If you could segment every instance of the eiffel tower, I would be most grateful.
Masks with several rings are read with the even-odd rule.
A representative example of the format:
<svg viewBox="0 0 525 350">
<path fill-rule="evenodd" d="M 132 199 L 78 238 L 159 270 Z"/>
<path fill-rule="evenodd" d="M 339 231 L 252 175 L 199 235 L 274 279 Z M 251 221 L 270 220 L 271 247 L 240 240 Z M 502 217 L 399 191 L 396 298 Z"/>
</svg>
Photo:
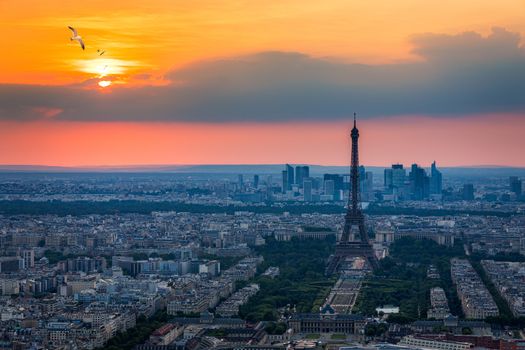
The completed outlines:
<svg viewBox="0 0 525 350">
<path fill-rule="evenodd" d="M 368 238 L 368 235 L 366 230 L 364 217 L 360 203 L 360 195 L 358 141 L 359 135 L 359 131 L 356 124 L 356 115 L 354 112 L 354 125 L 351 134 L 352 148 L 350 173 L 351 183 L 350 193 L 347 212 L 345 216 L 345 223 L 341 239 L 337 242 L 335 253 L 331 258 L 327 266 L 326 273 L 332 274 L 341 268 L 341 265 L 345 262 L 347 258 L 360 257 L 366 260 L 371 268 L 377 267 L 377 259 Z"/>
</svg>

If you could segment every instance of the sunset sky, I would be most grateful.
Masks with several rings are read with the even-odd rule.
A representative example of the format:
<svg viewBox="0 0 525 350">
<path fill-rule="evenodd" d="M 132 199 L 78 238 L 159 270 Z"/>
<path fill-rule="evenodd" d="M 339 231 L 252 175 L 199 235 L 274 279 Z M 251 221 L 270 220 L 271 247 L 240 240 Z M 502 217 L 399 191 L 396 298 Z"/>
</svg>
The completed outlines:
<svg viewBox="0 0 525 350">
<path fill-rule="evenodd" d="M 482 0 L 286 1 L 192 1 L 164 0 L 88 1 L 0 0 L 0 164 L 21 164 L 71 166 L 173 164 L 226 164 L 299 163 L 339 165 L 348 164 L 350 117 L 357 111 L 361 133 L 361 163 L 383 166 L 398 162 L 409 164 L 416 162 L 426 166 L 434 160 L 444 166 L 487 165 L 525 166 L 525 0 Z M 76 27 L 87 45 L 85 51 L 71 38 L 68 26 Z M 96 49 L 106 50 L 100 57 Z"/>
</svg>

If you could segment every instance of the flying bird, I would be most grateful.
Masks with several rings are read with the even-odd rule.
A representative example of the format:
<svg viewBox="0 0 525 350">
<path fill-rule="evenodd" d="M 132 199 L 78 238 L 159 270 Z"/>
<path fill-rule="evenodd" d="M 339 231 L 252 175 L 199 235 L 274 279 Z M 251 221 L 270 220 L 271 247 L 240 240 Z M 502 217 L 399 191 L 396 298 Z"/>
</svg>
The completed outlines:
<svg viewBox="0 0 525 350">
<path fill-rule="evenodd" d="M 105 52 L 105 50 L 103 50 L 97 49 L 97 51 L 99 54 L 99 56 L 102 56 Z"/>
<path fill-rule="evenodd" d="M 79 42 L 80 45 L 83 50 L 85 49 L 85 46 L 83 41 L 81 37 L 80 35 L 79 37 L 77 30 L 70 26 L 67 27 L 72 31 L 73 35 L 70 39 L 72 41 L 74 40 Z"/>
</svg>

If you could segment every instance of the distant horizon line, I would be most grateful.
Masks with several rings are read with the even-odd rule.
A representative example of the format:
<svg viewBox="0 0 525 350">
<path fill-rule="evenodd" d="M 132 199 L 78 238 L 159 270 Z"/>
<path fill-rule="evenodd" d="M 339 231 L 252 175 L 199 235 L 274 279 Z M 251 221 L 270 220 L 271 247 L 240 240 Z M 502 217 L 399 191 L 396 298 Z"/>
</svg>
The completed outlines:
<svg viewBox="0 0 525 350">
<path fill-rule="evenodd" d="M 265 167 L 272 167 L 283 166 L 287 164 L 298 166 L 307 166 L 324 168 L 331 167 L 349 167 L 349 164 L 335 165 L 300 163 L 285 162 L 281 163 L 204 163 L 182 164 L 173 163 L 159 164 L 135 164 L 113 165 L 59 165 L 37 164 L 0 164 L 0 171 L 24 171 L 52 169 L 58 170 L 60 169 L 73 171 L 78 170 L 105 171 L 112 170 L 126 170 L 141 169 L 162 170 L 167 171 L 169 167 L 173 170 L 183 170 L 184 168 L 199 167 L 248 167 L 252 166 Z M 475 165 L 447 165 L 441 166 L 437 163 L 438 168 L 454 168 L 459 169 L 463 168 L 478 169 L 525 169 L 525 166 L 483 164 Z M 375 168 L 389 168 L 394 164 L 404 164 L 395 162 L 388 165 L 370 165 L 360 164 L 366 167 Z M 417 164 L 425 168 L 427 167 L 421 163 L 409 163 L 407 169 L 413 164 Z M 432 162 L 430 162 L 428 168 L 430 168 Z"/>
</svg>

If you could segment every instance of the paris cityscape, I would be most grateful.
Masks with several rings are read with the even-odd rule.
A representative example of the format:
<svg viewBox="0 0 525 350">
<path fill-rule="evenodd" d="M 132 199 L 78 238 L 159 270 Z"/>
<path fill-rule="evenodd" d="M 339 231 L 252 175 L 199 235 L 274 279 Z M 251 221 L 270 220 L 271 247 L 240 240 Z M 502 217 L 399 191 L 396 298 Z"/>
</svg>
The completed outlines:
<svg viewBox="0 0 525 350">
<path fill-rule="evenodd" d="M 433 162 L 429 170 L 414 163 L 409 168 L 399 163 L 383 169 L 383 177 L 359 164 L 359 132 L 356 121 L 350 133 L 352 144 L 351 164 L 346 173 L 314 173 L 309 165 L 283 165 L 280 175 L 271 167 L 243 167 L 249 173 L 221 172 L 105 172 L 3 172 L 0 186 L 2 331 L 5 347 L 65 349 L 318 349 L 383 348 L 468 349 L 472 347 L 516 349 L 520 346 L 525 309 L 525 235 L 525 184 L 519 175 L 504 176 L 505 172 L 519 174 L 523 170 L 499 169 L 490 176 L 482 175 L 492 169 L 464 169 L 462 174 L 447 173 Z"/>
<path fill-rule="evenodd" d="M 525 350 L 525 3 L 521 0 L 416 1 L 294 0 L 241 1 L 227 0 L 129 0 L 66 2 L 50 0 L 0 0 L 0 68 L 0 350 Z"/>
</svg>

